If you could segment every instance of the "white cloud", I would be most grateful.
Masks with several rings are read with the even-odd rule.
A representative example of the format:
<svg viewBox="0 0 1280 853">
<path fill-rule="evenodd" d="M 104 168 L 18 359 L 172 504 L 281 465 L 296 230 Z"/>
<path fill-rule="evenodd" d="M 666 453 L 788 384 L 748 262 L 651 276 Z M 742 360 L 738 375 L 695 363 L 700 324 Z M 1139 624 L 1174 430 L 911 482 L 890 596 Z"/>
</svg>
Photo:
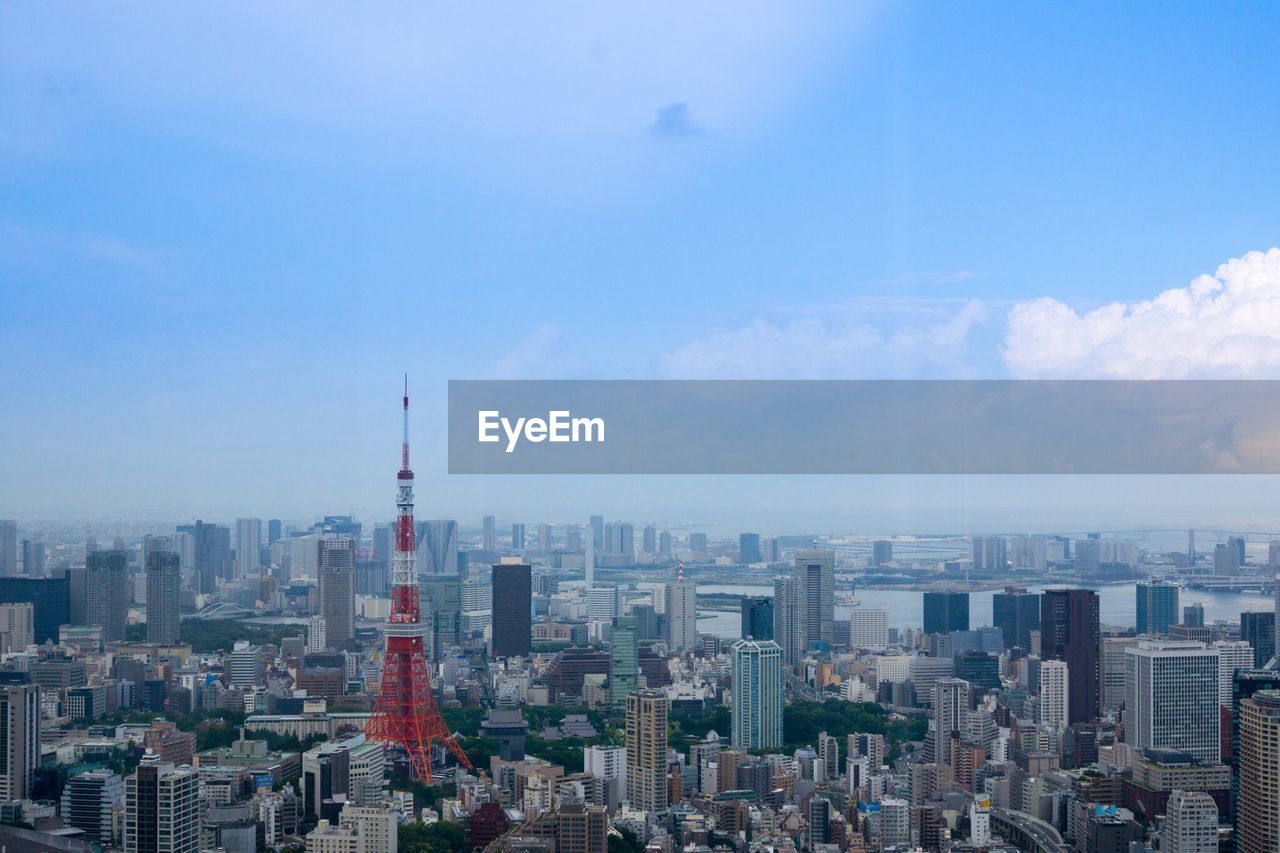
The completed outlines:
<svg viewBox="0 0 1280 853">
<path fill-rule="evenodd" d="M 663 373 L 678 378 L 814 378 L 867 378 L 965 375 L 970 332 L 988 318 L 985 306 L 979 300 L 863 298 L 833 306 L 803 308 L 757 317 L 737 328 L 717 329 L 701 339 L 683 345 L 659 358 Z"/>
<path fill-rule="evenodd" d="M 1255 251 L 1221 265 L 1213 275 L 1200 275 L 1186 287 L 1167 290 L 1150 300 L 1134 303 L 1114 303 L 1080 314 L 1059 300 L 1047 297 L 1015 305 L 1009 313 L 1002 356 L 1010 373 L 1019 378 L 1126 378 L 1139 379 L 1280 377 L 1280 247 L 1265 252 Z"/>
<path fill-rule="evenodd" d="M 495 362 L 492 372 L 493 378 L 510 379 L 563 378 L 578 371 L 581 367 L 581 359 L 564 351 L 562 332 L 556 324 L 545 323 L 538 326 Z"/>
</svg>

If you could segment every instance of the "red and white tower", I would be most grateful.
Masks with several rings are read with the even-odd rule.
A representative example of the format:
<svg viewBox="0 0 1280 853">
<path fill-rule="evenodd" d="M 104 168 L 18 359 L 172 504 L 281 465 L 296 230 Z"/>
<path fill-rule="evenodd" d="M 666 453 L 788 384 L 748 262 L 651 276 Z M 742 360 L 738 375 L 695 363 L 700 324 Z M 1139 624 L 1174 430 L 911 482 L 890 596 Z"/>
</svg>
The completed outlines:
<svg viewBox="0 0 1280 853">
<path fill-rule="evenodd" d="M 397 516 L 392 564 L 392 606 L 386 633 L 387 639 L 379 695 L 372 715 L 366 727 L 366 735 L 371 739 L 397 745 L 406 750 L 417 776 L 426 783 L 431 781 L 431 742 L 440 741 L 467 769 L 472 766 L 440 715 L 431 687 L 425 649 L 426 626 L 422 623 L 419 588 L 415 564 L 415 534 L 413 512 L 413 473 L 409 465 L 407 377 L 403 405 L 403 435 L 401 468 L 398 474 Z"/>
</svg>

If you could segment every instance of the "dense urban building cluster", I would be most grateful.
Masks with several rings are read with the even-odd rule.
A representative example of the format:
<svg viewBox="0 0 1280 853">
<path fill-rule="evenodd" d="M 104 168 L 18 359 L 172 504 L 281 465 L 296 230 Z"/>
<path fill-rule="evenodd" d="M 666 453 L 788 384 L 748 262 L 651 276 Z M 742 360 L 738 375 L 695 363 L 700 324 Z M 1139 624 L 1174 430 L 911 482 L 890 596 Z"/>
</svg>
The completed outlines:
<svg viewBox="0 0 1280 853">
<path fill-rule="evenodd" d="M 252 518 L 96 534 L 0 520 L 0 842 L 10 849 L 181 851 L 493 849 L 511 851 L 892 850 L 1158 851 L 1280 850 L 1280 671 L 1276 671 L 1276 607 L 1206 613 L 1203 600 L 1249 602 L 1274 589 L 1280 545 L 1231 537 L 1208 552 L 1159 550 L 1104 536 L 857 537 L 718 535 L 592 517 L 587 524 L 416 521 L 413 540 L 423 649 L 435 703 L 471 766 L 435 742 L 427 785 L 397 742 L 366 733 L 379 694 L 389 621 L 395 527 L 334 514 L 304 525 Z M 908 606 L 870 604 L 882 594 Z"/>
</svg>

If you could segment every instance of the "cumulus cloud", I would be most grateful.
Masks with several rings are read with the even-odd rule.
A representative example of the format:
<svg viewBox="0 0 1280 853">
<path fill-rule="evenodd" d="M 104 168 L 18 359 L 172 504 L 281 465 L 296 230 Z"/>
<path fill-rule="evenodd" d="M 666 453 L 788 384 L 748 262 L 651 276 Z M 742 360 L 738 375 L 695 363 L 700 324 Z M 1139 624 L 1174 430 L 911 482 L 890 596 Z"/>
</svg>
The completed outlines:
<svg viewBox="0 0 1280 853">
<path fill-rule="evenodd" d="M 740 379 L 805 378 L 869 378 L 914 376 L 919 374 L 955 376 L 964 373 L 963 357 L 968 350 L 971 332 L 988 318 L 986 307 L 978 300 L 865 298 L 833 306 L 794 309 L 757 317 L 738 327 L 716 329 L 700 339 L 685 344 L 661 356 L 660 365 L 666 375 L 678 378 L 733 378 Z"/>
<path fill-rule="evenodd" d="M 1058 300 L 1048 297 L 1017 304 L 1009 312 L 1002 356 L 1010 373 L 1019 378 L 1121 378 L 1140 379 L 1280 377 L 1280 247 L 1265 252 L 1255 251 L 1222 264 L 1213 275 L 1201 275 L 1185 287 L 1167 290 L 1150 300 L 1134 303 L 1112 303 L 1082 314 Z"/>
</svg>

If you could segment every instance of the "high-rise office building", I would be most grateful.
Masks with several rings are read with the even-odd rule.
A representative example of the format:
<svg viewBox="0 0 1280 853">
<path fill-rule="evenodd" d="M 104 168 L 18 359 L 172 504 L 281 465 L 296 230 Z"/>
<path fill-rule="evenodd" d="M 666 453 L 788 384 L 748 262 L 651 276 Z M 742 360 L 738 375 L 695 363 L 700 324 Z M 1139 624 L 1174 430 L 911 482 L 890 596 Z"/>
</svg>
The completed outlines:
<svg viewBox="0 0 1280 853">
<path fill-rule="evenodd" d="M 1047 660 L 1040 663 L 1040 694 L 1038 708 L 1038 720 L 1041 724 L 1057 730 L 1066 728 L 1069 709 L 1070 678 L 1067 663 L 1059 660 Z"/>
<path fill-rule="evenodd" d="M 889 540 L 875 540 L 872 544 L 872 552 L 869 564 L 873 567 L 885 567 L 893 561 L 893 543 Z"/>
<path fill-rule="evenodd" d="M 82 618 L 77 622 L 72 614 L 71 591 L 71 572 L 55 572 L 53 577 L 42 579 L 33 579 L 22 577 L 0 577 L 0 602 L 13 603 L 29 603 L 33 606 L 35 643 L 59 642 L 59 627 L 65 624 L 87 624 L 87 619 Z M 77 573 L 82 582 L 85 574 L 83 570 Z"/>
<path fill-rule="evenodd" d="M 1205 610 L 1203 604 L 1198 602 L 1182 607 L 1182 626 L 1201 628 L 1205 626 Z"/>
<path fill-rule="evenodd" d="M 6 672 L 0 682 L 0 803 L 31 798 L 35 770 L 40 764 L 40 738 L 41 716 L 38 686 L 32 683 L 22 674 Z"/>
<path fill-rule="evenodd" d="M 35 615 L 34 606 L 29 603 L 0 603 L 0 654 L 14 652 L 22 652 L 35 643 Z"/>
<path fill-rule="evenodd" d="M 46 572 L 45 557 L 45 545 L 41 540 L 24 539 L 22 543 L 22 573 L 29 577 L 38 578 L 44 577 Z"/>
<path fill-rule="evenodd" d="M 462 578 L 456 574 L 423 576 L 420 586 L 420 605 L 422 622 L 426 626 L 427 634 L 424 640 L 425 651 L 430 661 L 436 663 L 441 661 L 450 648 L 461 644 L 464 631 L 462 613 Z"/>
<path fill-rule="evenodd" d="M 497 548 L 496 531 L 496 518 L 492 515 L 485 515 L 482 520 L 482 527 L 481 546 L 483 550 L 491 553 L 496 552 Z"/>
<path fill-rule="evenodd" d="M 1171 626 L 1178 624 L 1179 590 L 1178 585 L 1160 580 L 1152 579 L 1139 582 L 1136 586 L 1136 631 L 1141 634 L 1167 634 Z"/>
<path fill-rule="evenodd" d="M 1154 747 L 1184 751 L 1205 764 L 1219 764 L 1221 753 L 1219 700 L 1219 659 L 1217 651 L 1197 642 L 1156 640 L 1144 640 L 1126 650 L 1127 662 L 1125 724 L 1125 742 L 1137 752 Z"/>
<path fill-rule="evenodd" d="M 732 747 L 743 750 L 779 748 L 782 743 L 782 715 L 784 688 L 782 649 L 773 640 L 755 640 L 741 639 L 732 645 L 730 653 L 732 672 Z"/>
<path fill-rule="evenodd" d="M 1255 669 L 1246 671 L 1238 671 L 1233 678 L 1233 689 L 1231 722 L 1232 726 L 1230 742 L 1231 792 L 1231 804 L 1237 804 L 1241 801 L 1239 796 L 1241 772 L 1241 725 L 1242 713 L 1241 702 L 1262 691 L 1280 691 L 1280 672 L 1262 669 Z M 1239 807 L 1232 807 L 1233 823 L 1239 820 Z"/>
<path fill-rule="evenodd" d="M 279 519 L 269 519 L 267 526 L 267 546 L 275 544 L 275 542 L 282 538 L 283 530 L 282 521 Z"/>
<path fill-rule="evenodd" d="M 598 551 L 604 549 L 604 520 L 602 515 L 591 515 L 589 519 L 589 524 L 591 528 L 591 541 L 594 548 Z"/>
<path fill-rule="evenodd" d="M 608 680 L 610 706 L 618 710 L 624 710 L 627 696 L 638 689 L 639 667 L 639 641 L 636 618 L 632 616 L 619 616 L 613 620 L 613 628 L 610 635 L 610 664 Z"/>
<path fill-rule="evenodd" d="M 1098 597 L 1096 591 L 1085 589 L 1053 589 L 1041 593 L 1041 611 L 1040 658 L 1047 660 L 1061 660 L 1066 662 L 1071 676 L 1069 695 L 1069 725 L 1091 721 L 1100 715 L 1101 671 L 1101 639 Z"/>
<path fill-rule="evenodd" d="M 16 521 L 11 519 L 0 519 L 0 577 L 7 576 L 14 576 L 19 573 L 18 556 L 18 538 Z"/>
<path fill-rule="evenodd" d="M 877 650 L 887 647 L 889 640 L 888 611 L 881 609 L 864 609 L 856 608 L 849 612 L 849 648 Z"/>
<path fill-rule="evenodd" d="M 1213 574 L 1219 576 L 1233 576 L 1237 574 L 1241 564 L 1239 560 L 1239 552 L 1237 548 L 1231 545 L 1218 543 L 1215 547 L 1213 554 Z"/>
<path fill-rule="evenodd" d="M 1235 674 L 1241 670 L 1249 670 L 1253 668 L 1254 655 L 1252 647 L 1246 641 L 1220 640 L 1213 643 L 1212 648 L 1217 651 L 1219 658 L 1219 704 L 1228 708 L 1232 706 L 1232 694 Z"/>
<path fill-rule="evenodd" d="M 668 645 L 671 650 L 678 651 L 694 648 L 697 644 L 696 584 L 686 579 L 680 565 L 675 581 L 665 586 L 664 593 L 664 604 L 668 630 Z"/>
<path fill-rule="evenodd" d="M 1020 648 L 1025 652 L 1030 650 L 1030 642 L 1031 632 L 1040 630 L 1040 595 L 1027 592 L 1022 588 L 1010 586 L 992 596 L 992 620 L 994 626 L 1002 630 L 1005 649 Z"/>
<path fill-rule="evenodd" d="M 594 803 L 605 806 L 611 811 L 616 810 L 626 796 L 626 749 L 622 747 L 592 745 L 584 748 L 584 771 L 600 782 L 598 796 L 592 798 Z"/>
<path fill-rule="evenodd" d="M 773 599 L 768 597 L 744 597 L 740 601 L 740 617 L 741 621 L 740 634 L 742 638 L 761 640 L 768 640 L 773 639 L 774 624 Z"/>
<path fill-rule="evenodd" d="M 799 584 L 795 575 L 774 577 L 773 618 L 773 639 L 782 648 L 784 665 L 792 666 L 803 658 L 805 648 Z"/>
<path fill-rule="evenodd" d="M 1108 637 L 1103 638 L 1102 654 L 1103 684 L 1101 699 L 1103 709 L 1108 711 L 1119 710 L 1125 701 L 1127 666 L 1125 650 L 1136 645 L 1138 641 L 1137 637 Z"/>
<path fill-rule="evenodd" d="M 696 554 L 705 553 L 708 549 L 708 539 L 707 534 L 699 532 L 689 532 L 687 542 L 689 550 Z"/>
<path fill-rule="evenodd" d="M 1042 536 L 1015 536 L 1012 540 L 1012 564 L 1014 569 L 1038 571 L 1044 571 L 1048 564 L 1048 540 Z"/>
<path fill-rule="evenodd" d="M 527 656 L 531 648 L 531 611 L 532 605 L 531 566 L 514 557 L 508 557 L 492 567 L 491 613 L 492 617 L 490 652 L 493 658 Z"/>
<path fill-rule="evenodd" d="M 124 846 L 126 853 L 197 853 L 200 826 L 198 774 L 196 770 L 163 762 L 153 753 L 147 753 L 132 776 L 127 777 L 125 788 Z"/>
<path fill-rule="evenodd" d="M 580 525 L 576 524 L 567 524 L 565 527 L 565 537 L 564 546 L 565 550 L 572 553 L 576 553 L 583 549 L 583 539 Z"/>
<path fill-rule="evenodd" d="M 317 593 L 319 614 L 325 618 L 327 645 L 334 649 L 348 649 L 353 647 L 355 634 L 355 542 L 351 538 L 336 536 L 321 536 L 317 541 L 318 552 L 317 565 L 318 576 Z"/>
<path fill-rule="evenodd" d="M 456 520 L 428 520 L 417 523 L 417 570 L 420 576 L 444 574 L 454 574 L 458 572 L 458 555 L 459 547 Z"/>
<path fill-rule="evenodd" d="M 923 629 L 925 634 L 937 634 L 969 630 L 969 596 L 968 592 L 941 591 L 923 593 Z"/>
<path fill-rule="evenodd" d="M 222 525 L 211 524 L 198 520 L 192 525 L 181 525 L 177 527 L 177 532 L 191 535 L 195 570 L 199 593 L 212 593 L 216 591 L 219 581 L 229 579 L 232 573 L 230 538 L 230 528 Z"/>
<path fill-rule="evenodd" d="M 613 584 L 599 584 L 586 589 L 587 619 L 595 621 L 609 621 L 621 614 L 619 591 L 617 586 Z"/>
<path fill-rule="evenodd" d="M 1276 613 L 1269 611 L 1260 612 L 1242 612 L 1240 617 L 1241 625 L 1241 639 L 1251 645 L 1254 651 L 1254 667 L 1261 668 L 1275 655 L 1275 623 Z"/>
<path fill-rule="evenodd" d="M 553 548 L 553 535 L 551 525 L 547 523 L 539 523 L 538 528 L 538 550 L 543 553 L 549 553 Z"/>
<path fill-rule="evenodd" d="M 1239 795 L 1234 807 L 1236 846 L 1237 853 L 1275 853 L 1280 847 L 1280 764 L 1280 691 L 1263 689 L 1240 702 L 1240 722 Z"/>
<path fill-rule="evenodd" d="M 262 524 L 260 518 L 241 518 L 236 520 L 235 577 L 260 574 L 262 539 Z"/>
<path fill-rule="evenodd" d="M 112 845 L 115 841 L 116 828 L 115 823 L 116 813 L 124 808 L 124 783 L 120 776 L 109 770 L 92 770 L 75 775 L 68 779 L 61 796 L 60 811 L 64 824 L 84 832 L 85 839 L 104 846 Z"/>
<path fill-rule="evenodd" d="M 511 542 L 511 546 L 513 551 L 522 551 L 525 547 L 525 525 L 522 523 L 512 523 Z"/>
<path fill-rule="evenodd" d="M 1205 792 L 1175 790 L 1168 799 L 1165 828 L 1161 836 L 1161 853 L 1218 853 L 1219 847 L 1218 810 L 1214 799 Z"/>
<path fill-rule="evenodd" d="M 663 692 L 654 690 L 643 690 L 629 695 L 626 700 L 626 781 L 627 797 L 633 809 L 662 814 L 668 810 L 669 803 L 667 779 L 669 699 Z"/>
<path fill-rule="evenodd" d="M 830 649 L 834 639 L 834 575 L 835 553 L 830 550 L 815 549 L 796 551 L 794 573 L 796 578 L 803 647 L 801 653 L 813 648 Z"/>
<path fill-rule="evenodd" d="M 974 570 L 981 571 L 994 571 L 998 572 L 1006 570 L 1008 566 L 1007 557 L 1007 542 L 1003 536 L 973 536 L 971 552 Z"/>
<path fill-rule="evenodd" d="M 670 532 L 664 530 L 659 534 L 658 545 L 658 554 L 662 556 L 670 556 L 672 552 L 672 537 Z"/>
<path fill-rule="evenodd" d="M 739 537 L 739 562 L 743 564 L 753 564 L 762 562 L 762 557 L 760 545 L 760 535 L 756 533 L 741 533 Z"/>
<path fill-rule="evenodd" d="M 147 595 L 146 604 L 146 636 L 149 643 L 166 645 L 179 643 L 180 638 L 180 599 L 181 579 L 180 560 L 176 551 L 152 550 L 146 556 Z"/>
<path fill-rule="evenodd" d="M 89 625 L 101 626 L 103 643 L 125 641 L 125 629 L 128 613 L 128 554 L 121 550 L 91 552 L 87 557 L 85 574 L 86 596 L 86 617 Z"/>
<path fill-rule="evenodd" d="M 657 553 L 657 530 L 655 526 L 651 525 L 647 525 L 643 531 L 643 537 L 642 550 L 647 554 L 653 555 Z"/>
<path fill-rule="evenodd" d="M 262 650 L 248 641 L 241 640 L 234 643 L 233 649 L 227 657 L 227 683 L 233 687 L 252 688 L 263 684 Z"/>
</svg>

